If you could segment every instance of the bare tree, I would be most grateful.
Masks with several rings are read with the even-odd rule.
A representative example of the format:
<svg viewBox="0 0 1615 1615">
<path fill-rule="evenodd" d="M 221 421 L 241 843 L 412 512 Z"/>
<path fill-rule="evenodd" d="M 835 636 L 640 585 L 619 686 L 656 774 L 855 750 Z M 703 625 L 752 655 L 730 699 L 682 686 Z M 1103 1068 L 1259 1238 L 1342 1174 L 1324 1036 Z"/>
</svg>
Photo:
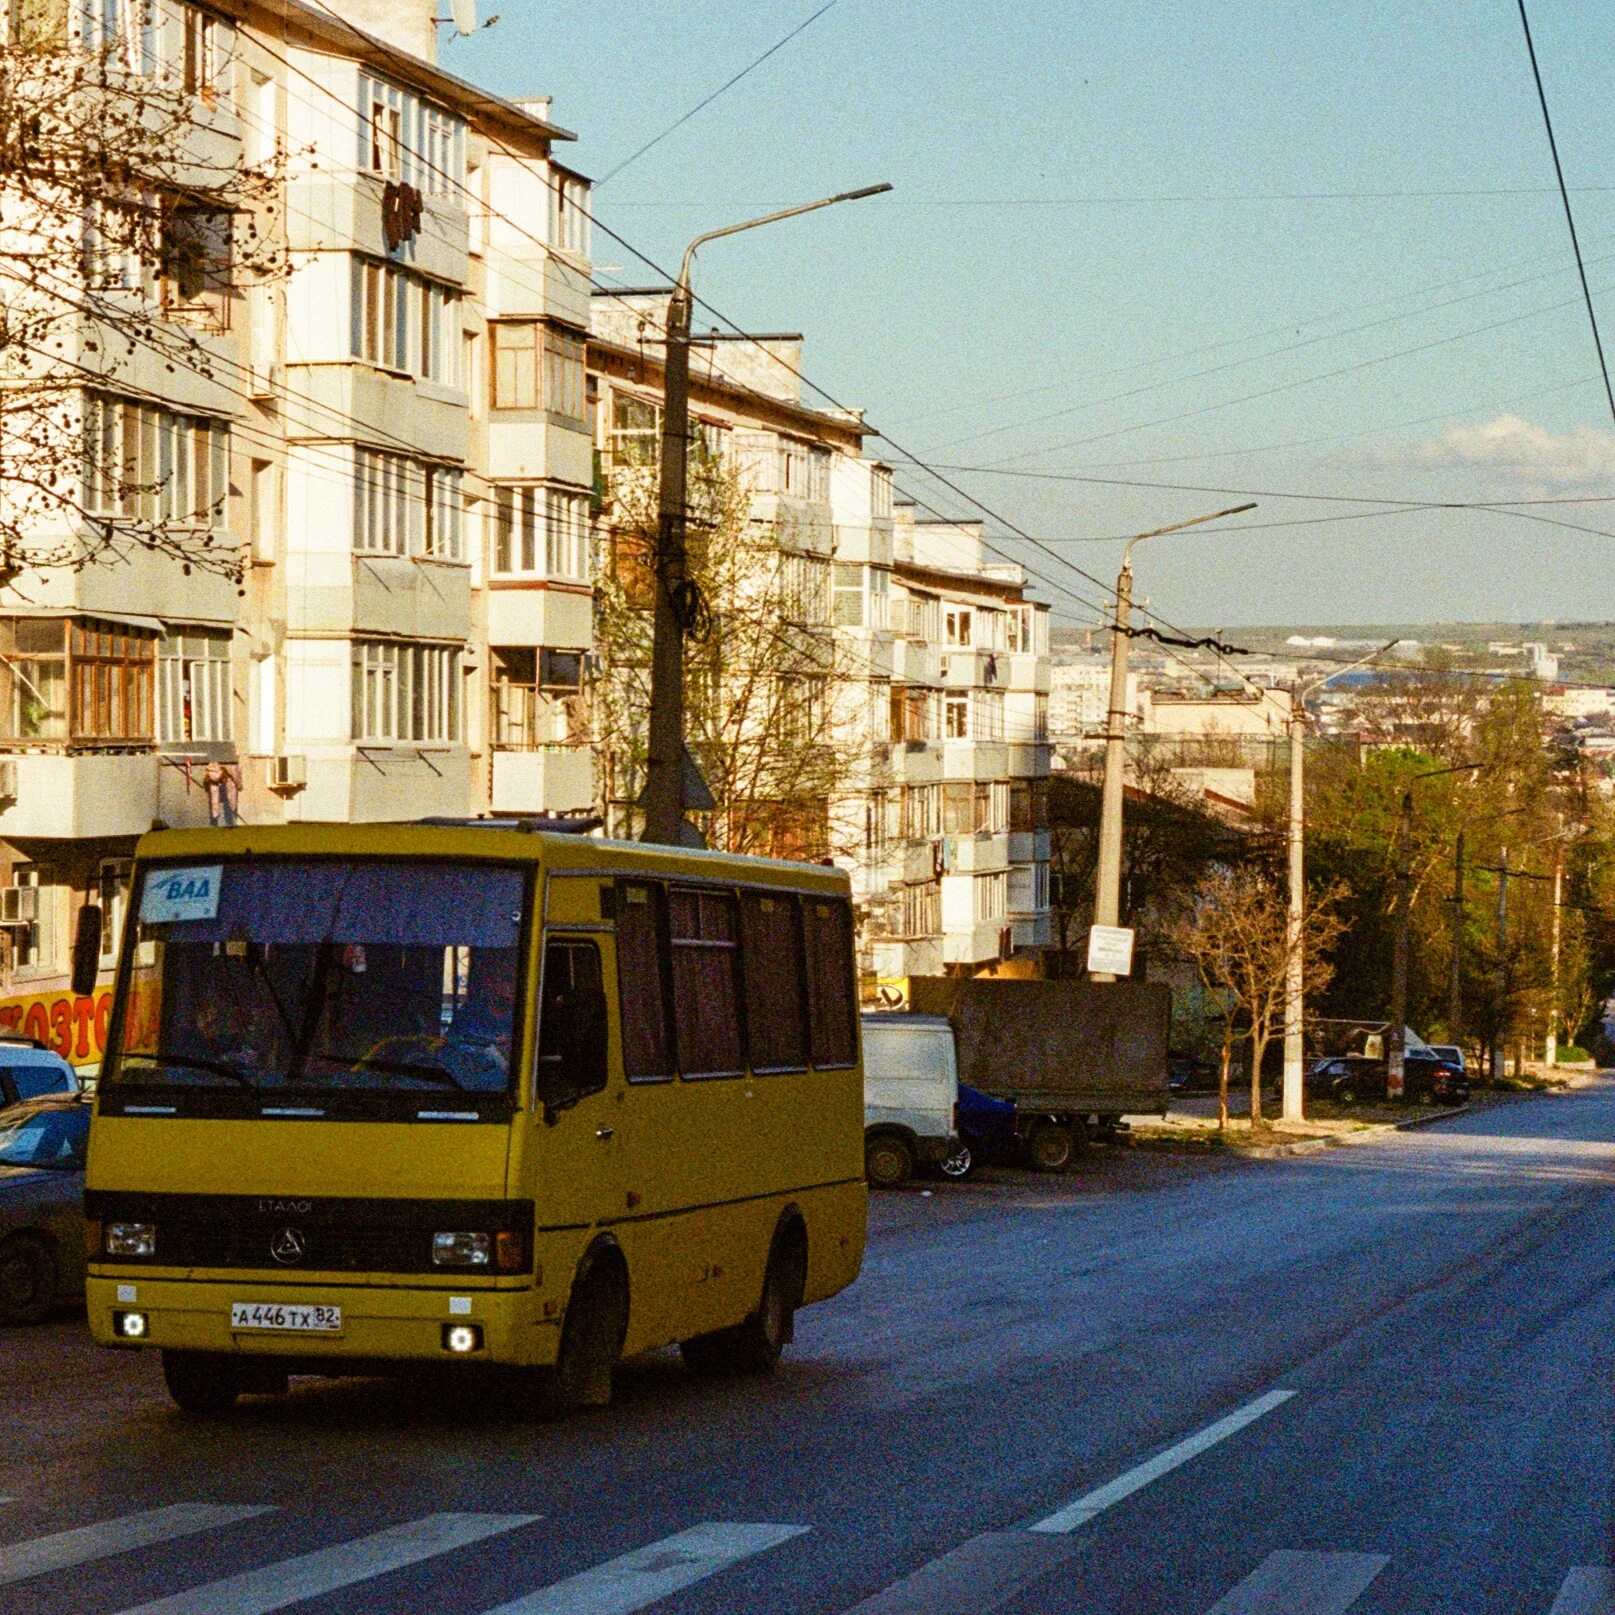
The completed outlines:
<svg viewBox="0 0 1615 1615">
<path fill-rule="evenodd" d="M 238 288 L 283 273 L 285 257 L 277 216 L 284 159 L 278 152 L 256 166 L 245 162 L 235 112 L 221 101 L 230 31 L 214 17 L 175 63 L 156 60 L 158 17 L 151 0 L 114 8 L 70 7 L 66 0 L 38 0 L 13 9 L 9 42 L 0 45 L 0 580 L 5 585 L 30 568 L 96 566 L 138 547 L 174 557 L 184 566 L 240 578 L 240 556 L 212 531 L 226 492 L 205 451 L 193 447 L 186 467 L 164 466 L 142 409 L 159 400 L 129 379 L 137 366 L 158 377 L 186 371 L 242 394 L 245 373 L 223 338 Z"/>
<path fill-rule="evenodd" d="M 796 543 L 791 528 L 752 518 L 750 491 L 733 463 L 697 452 L 691 458 L 689 575 L 696 587 L 682 604 L 688 620 L 685 683 L 688 743 L 715 801 L 704 823 L 709 844 L 734 852 L 816 859 L 847 850 L 832 845 L 838 818 L 831 808 L 853 781 L 858 753 L 871 731 L 859 704 L 867 692 L 831 627 L 829 558 Z M 645 774 L 654 592 L 655 477 L 640 467 L 616 469 L 609 480 L 603 561 L 596 591 L 596 671 L 592 686 L 592 731 L 605 776 L 604 794 L 614 834 L 633 834 Z"/>
<path fill-rule="evenodd" d="M 1226 1126 L 1230 1067 L 1235 1040 L 1243 1035 L 1251 1044 L 1250 1116 L 1253 1127 L 1261 1122 L 1261 1070 L 1267 1046 L 1280 1032 L 1292 949 L 1285 891 L 1275 876 L 1257 865 L 1212 869 L 1197 883 L 1188 910 L 1170 923 L 1165 932 L 1172 945 L 1194 964 L 1206 991 L 1225 1004 L 1219 1091 L 1219 1126 Z M 1331 968 L 1327 956 L 1343 929 L 1336 913 L 1341 893 L 1332 889 L 1310 899 L 1298 944 L 1302 950 L 1306 990 L 1310 995 L 1326 986 Z"/>
</svg>

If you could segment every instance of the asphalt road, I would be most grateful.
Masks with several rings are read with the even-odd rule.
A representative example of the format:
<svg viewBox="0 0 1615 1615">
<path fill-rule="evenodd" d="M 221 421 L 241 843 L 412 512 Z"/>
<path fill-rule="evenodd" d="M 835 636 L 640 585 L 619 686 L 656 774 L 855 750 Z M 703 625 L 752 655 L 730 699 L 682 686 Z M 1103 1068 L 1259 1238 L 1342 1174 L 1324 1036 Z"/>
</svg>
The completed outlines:
<svg viewBox="0 0 1615 1615">
<path fill-rule="evenodd" d="M 692 1381 L 669 1353 L 623 1365 L 614 1409 L 554 1427 L 371 1382 L 300 1382 L 289 1399 L 251 1401 L 230 1424 L 191 1421 L 169 1409 L 151 1359 L 96 1352 L 75 1319 L 0 1336 L 0 1610 L 42 1615 L 246 1615 L 293 1606 L 309 1615 L 609 1615 L 650 1608 L 662 1615 L 1259 1615 L 1577 1615 L 1614 1610 L 1611 1476 L 1615 1429 L 1615 1084 L 1500 1106 L 1375 1143 L 1274 1162 L 1185 1163 L 1140 1152 L 1099 1152 L 1079 1177 L 989 1182 L 877 1197 L 866 1274 L 846 1295 L 803 1314 L 788 1362 L 772 1382 Z"/>
</svg>

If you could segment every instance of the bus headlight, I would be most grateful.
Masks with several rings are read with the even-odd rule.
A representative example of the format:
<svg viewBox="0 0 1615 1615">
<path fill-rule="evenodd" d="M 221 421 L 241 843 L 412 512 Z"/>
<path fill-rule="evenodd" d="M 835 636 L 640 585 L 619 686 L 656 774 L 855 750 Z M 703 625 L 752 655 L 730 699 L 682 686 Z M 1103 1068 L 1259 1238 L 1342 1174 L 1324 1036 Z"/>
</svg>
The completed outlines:
<svg viewBox="0 0 1615 1615">
<path fill-rule="evenodd" d="M 105 1225 L 105 1253 L 112 1256 L 139 1257 L 150 1257 L 155 1255 L 156 1231 L 155 1225 L 146 1223 L 115 1222 Z"/>
<path fill-rule="evenodd" d="M 485 1268 L 491 1265 L 492 1241 L 489 1234 L 469 1232 L 438 1232 L 433 1235 L 432 1262 L 437 1266 L 464 1268 Z"/>
</svg>

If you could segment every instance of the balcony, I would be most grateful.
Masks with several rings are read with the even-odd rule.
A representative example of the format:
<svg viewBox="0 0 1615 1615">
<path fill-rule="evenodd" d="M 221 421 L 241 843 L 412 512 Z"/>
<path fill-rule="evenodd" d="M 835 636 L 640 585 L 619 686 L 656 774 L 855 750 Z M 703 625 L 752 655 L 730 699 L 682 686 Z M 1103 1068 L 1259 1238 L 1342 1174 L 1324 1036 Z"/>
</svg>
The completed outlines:
<svg viewBox="0 0 1615 1615">
<path fill-rule="evenodd" d="M 15 778 L 14 797 L 0 799 L 0 839 L 39 838 L 64 839 L 137 836 L 151 829 L 158 812 L 160 759 L 154 751 L 93 753 L 33 752 L 0 757 Z M 201 823 L 207 823 L 204 793 Z"/>
<path fill-rule="evenodd" d="M 937 647 L 927 642 L 913 639 L 898 638 L 893 646 L 892 659 L 892 677 L 895 682 L 909 684 L 936 685 L 940 678 Z"/>
<path fill-rule="evenodd" d="M 1009 834 L 1008 853 L 1009 860 L 1016 864 L 1028 864 L 1036 862 L 1047 862 L 1051 856 L 1050 831 L 1046 828 L 1035 830 L 1014 830 Z"/>
<path fill-rule="evenodd" d="M 496 814 L 526 814 L 552 816 L 583 814 L 593 808 L 595 801 L 592 752 L 587 743 L 559 742 L 543 744 L 528 750 L 495 750 L 493 756 L 491 809 Z"/>
<path fill-rule="evenodd" d="M 956 740 L 949 739 L 942 744 L 943 760 L 943 777 L 948 780 L 988 780 L 1003 779 L 1009 776 L 1008 755 L 1009 749 L 1003 740 L 988 741 Z"/>
<path fill-rule="evenodd" d="M 943 874 L 995 873 L 1006 870 L 1009 865 L 1009 838 L 1006 832 L 980 832 L 974 833 L 944 835 L 941 842 L 941 861 Z"/>
<path fill-rule="evenodd" d="M 1009 659 L 1005 653 L 976 649 L 952 647 L 940 651 L 940 675 L 942 683 L 949 688 L 1005 688 L 1004 674 Z"/>
</svg>

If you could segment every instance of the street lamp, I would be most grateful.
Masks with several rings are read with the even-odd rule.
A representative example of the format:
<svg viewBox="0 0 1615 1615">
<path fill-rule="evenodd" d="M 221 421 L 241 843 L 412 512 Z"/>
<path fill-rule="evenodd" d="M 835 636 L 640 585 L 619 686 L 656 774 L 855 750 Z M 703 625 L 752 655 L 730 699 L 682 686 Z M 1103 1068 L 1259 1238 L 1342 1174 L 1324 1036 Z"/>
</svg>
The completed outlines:
<svg viewBox="0 0 1615 1615">
<path fill-rule="evenodd" d="M 1400 642 L 1394 639 L 1374 651 L 1307 684 L 1292 686 L 1289 729 L 1288 907 L 1286 929 L 1285 1033 L 1281 1115 L 1285 1122 L 1300 1122 L 1303 1118 L 1304 1067 L 1304 951 L 1303 940 L 1305 891 L 1304 880 L 1304 755 L 1306 698 L 1315 690 L 1377 659 Z"/>
<path fill-rule="evenodd" d="M 1112 657 L 1093 921 L 1097 927 L 1117 927 L 1119 920 L 1125 759 L 1126 689 L 1132 583 L 1131 552 L 1134 544 L 1148 538 L 1169 534 L 1258 508 L 1254 502 L 1206 514 L 1128 538 L 1117 582 L 1115 627 L 1112 636 Z M 1114 981 L 1112 973 L 1095 971 L 1092 980 Z"/>
<path fill-rule="evenodd" d="M 881 183 L 787 208 L 699 235 L 686 249 L 668 307 L 664 364 L 664 397 L 659 453 L 659 481 L 653 652 L 643 841 L 679 845 L 685 833 L 683 640 L 694 616 L 686 582 L 686 482 L 689 427 L 688 386 L 692 263 L 695 252 L 706 242 L 833 205 L 890 191 L 890 183 Z"/>
</svg>

